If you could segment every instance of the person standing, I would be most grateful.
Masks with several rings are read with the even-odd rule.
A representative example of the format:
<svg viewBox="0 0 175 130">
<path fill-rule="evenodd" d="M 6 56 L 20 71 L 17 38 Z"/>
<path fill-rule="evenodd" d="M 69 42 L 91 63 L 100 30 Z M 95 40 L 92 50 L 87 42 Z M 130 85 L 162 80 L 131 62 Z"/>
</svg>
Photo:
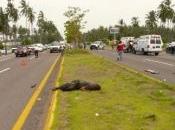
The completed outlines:
<svg viewBox="0 0 175 130">
<path fill-rule="evenodd" d="M 116 50 L 118 55 L 117 58 L 117 60 L 122 60 L 122 56 L 124 51 L 125 45 L 121 40 L 117 46 Z"/>
<path fill-rule="evenodd" d="M 39 52 L 38 48 L 35 48 L 34 50 L 35 58 L 38 58 L 38 54 Z"/>
</svg>

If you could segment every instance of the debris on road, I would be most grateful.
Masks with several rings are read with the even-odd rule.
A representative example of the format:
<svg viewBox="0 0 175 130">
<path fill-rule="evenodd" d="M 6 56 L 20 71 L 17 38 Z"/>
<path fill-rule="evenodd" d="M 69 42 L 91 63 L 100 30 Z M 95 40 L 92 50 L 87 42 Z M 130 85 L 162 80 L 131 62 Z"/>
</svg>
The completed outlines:
<svg viewBox="0 0 175 130">
<path fill-rule="evenodd" d="M 168 80 L 164 79 L 162 80 L 165 82 Z"/>
<path fill-rule="evenodd" d="M 35 84 L 30 87 L 33 88 L 34 88 L 38 85 L 36 84 Z"/>
<path fill-rule="evenodd" d="M 159 74 L 159 72 L 154 70 L 148 69 L 149 70 L 145 70 L 145 72 L 148 72 L 152 74 Z"/>
<path fill-rule="evenodd" d="M 71 83 L 66 83 L 58 87 L 53 88 L 52 91 L 60 90 L 65 91 L 82 90 L 87 90 L 92 91 L 101 90 L 101 89 L 100 85 L 96 84 L 97 83 L 92 83 L 85 81 L 78 80 L 74 80 L 74 81 L 69 82 Z"/>
<path fill-rule="evenodd" d="M 41 98 L 38 98 L 37 101 L 41 101 Z"/>
</svg>

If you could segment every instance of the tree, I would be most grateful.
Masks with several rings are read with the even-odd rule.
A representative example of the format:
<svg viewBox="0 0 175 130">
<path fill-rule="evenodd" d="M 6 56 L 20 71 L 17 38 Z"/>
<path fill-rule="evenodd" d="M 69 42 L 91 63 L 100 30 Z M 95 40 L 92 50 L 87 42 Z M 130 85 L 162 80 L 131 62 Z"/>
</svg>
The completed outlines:
<svg viewBox="0 0 175 130">
<path fill-rule="evenodd" d="M 122 28 L 123 27 L 125 23 L 123 19 L 121 19 L 119 20 L 119 24 Z"/>
<path fill-rule="evenodd" d="M 3 49 L 4 47 L 2 43 L 0 41 L 0 49 Z"/>
<path fill-rule="evenodd" d="M 34 33 L 33 32 L 33 23 L 35 19 L 35 17 L 34 13 L 35 13 L 31 7 L 28 7 L 27 13 L 27 17 L 30 23 L 30 29 L 29 29 L 31 33 L 28 34 Z"/>
<path fill-rule="evenodd" d="M 8 0 L 8 2 L 7 6 L 6 11 L 8 15 L 8 19 L 14 23 L 13 27 L 12 28 L 10 33 L 8 34 L 12 34 L 15 41 L 16 42 L 17 29 L 16 24 L 19 18 L 18 11 L 19 10 L 15 8 L 14 5 L 11 0 Z"/>
<path fill-rule="evenodd" d="M 55 25 L 52 21 L 43 21 L 42 24 L 40 24 L 38 32 L 40 36 L 40 38 L 42 37 L 42 39 L 40 39 L 40 42 L 44 43 L 45 44 L 51 43 L 51 42 L 55 41 L 59 41 L 63 40 L 63 39 L 60 33 Z M 37 39 L 39 38 L 34 37 Z"/>
<path fill-rule="evenodd" d="M 4 14 L 3 9 L 4 8 L 0 7 L 0 32 L 3 32 L 4 26 L 3 22 L 4 24 Z"/>
<path fill-rule="evenodd" d="M 173 20 L 174 12 L 173 8 L 171 7 L 173 6 L 171 0 L 166 0 L 162 1 L 158 8 L 158 12 L 159 16 L 160 19 L 163 24 L 164 27 L 167 22 L 167 25 L 170 29 L 170 26 Z"/>
<path fill-rule="evenodd" d="M 22 5 L 18 8 L 22 8 L 21 9 L 20 13 L 24 16 L 25 16 L 26 20 L 26 27 L 27 29 L 27 24 L 28 14 L 28 10 L 29 6 L 27 4 L 25 0 L 21 0 L 20 4 Z"/>
<path fill-rule="evenodd" d="M 132 22 L 132 26 L 135 27 L 139 27 L 139 22 L 138 17 L 132 17 L 131 22 Z"/>
<path fill-rule="evenodd" d="M 24 37 L 27 37 L 27 35 L 29 32 L 30 31 L 26 28 L 22 28 L 24 27 L 20 26 L 17 31 L 18 31 L 19 36 L 19 40 L 22 41 L 26 38 Z"/>
<path fill-rule="evenodd" d="M 153 10 L 149 12 L 146 16 L 146 26 L 149 30 L 149 32 L 152 32 L 157 26 L 157 16 L 156 11 Z"/>
<path fill-rule="evenodd" d="M 82 34 L 81 29 L 83 29 L 86 22 L 83 21 L 85 15 L 88 10 L 83 10 L 83 11 L 78 7 L 70 7 L 69 6 L 68 11 L 65 12 L 64 15 L 65 16 L 69 19 L 65 22 L 64 27 L 65 25 L 65 34 L 67 41 L 67 42 L 72 43 L 73 43 L 75 47 L 78 47 L 80 42 L 82 39 Z"/>
<path fill-rule="evenodd" d="M 8 15 L 5 11 L 4 12 L 2 8 L 0 8 L 0 30 L 3 34 L 3 42 L 5 40 L 4 36 L 6 35 L 7 37 L 9 30 L 9 22 Z"/>
<path fill-rule="evenodd" d="M 40 39 L 39 37 L 41 43 L 42 40 L 42 36 L 44 32 L 43 33 L 43 28 L 42 28 L 45 21 L 45 17 L 43 11 L 40 11 L 38 17 L 38 19 L 37 24 L 39 28 L 38 32 L 40 37 Z"/>
</svg>

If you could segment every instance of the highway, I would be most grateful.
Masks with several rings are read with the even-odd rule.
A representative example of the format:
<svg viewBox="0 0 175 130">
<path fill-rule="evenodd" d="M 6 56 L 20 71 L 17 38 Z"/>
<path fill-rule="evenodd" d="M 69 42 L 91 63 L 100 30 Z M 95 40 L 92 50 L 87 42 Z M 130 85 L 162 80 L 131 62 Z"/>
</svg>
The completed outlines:
<svg viewBox="0 0 175 130">
<path fill-rule="evenodd" d="M 171 84 L 175 84 L 175 55 L 165 54 L 167 53 L 163 52 L 158 56 L 149 55 L 135 54 L 125 53 L 123 56 L 123 60 L 121 61 L 117 61 L 117 55 L 115 51 L 109 50 L 99 50 L 97 51 L 93 51 L 93 53 L 97 54 L 104 57 L 108 58 L 120 64 L 125 65 L 135 70 L 145 73 L 145 74 L 158 79 L 166 82 Z M 156 72 L 156 74 L 153 74 L 149 72 L 146 72 L 146 70 L 152 70 Z"/>
<path fill-rule="evenodd" d="M 0 129 L 3 130 L 9 130 L 11 129 L 21 113 L 32 94 L 35 90 L 37 88 L 35 88 L 40 82 L 43 78 L 49 69 L 51 65 L 52 65 L 59 54 L 58 53 L 54 54 L 50 54 L 50 53 L 46 51 L 39 54 L 39 58 L 35 58 L 34 56 L 25 57 L 21 57 L 17 58 L 13 55 L 11 55 L 0 57 Z"/>
<path fill-rule="evenodd" d="M 22 57 L 16 58 L 13 54 L 6 56 L 0 57 L 0 116 L 0 129 L 5 130 L 10 130 L 16 122 L 19 116 L 24 109 L 25 106 L 29 100 L 36 89 L 37 86 L 45 76 L 48 71 L 55 60 L 60 54 L 51 54 L 46 51 L 39 54 L 39 58 L 36 58 L 32 55 L 28 57 Z M 149 56 L 138 54 L 138 55 L 126 53 L 123 56 L 123 61 L 117 61 L 116 55 L 116 51 L 106 50 L 99 50 L 97 51 L 92 51 L 93 53 L 104 57 L 110 59 L 119 64 L 127 66 L 133 69 L 141 72 L 147 75 L 161 80 L 168 83 L 175 84 L 175 56 L 163 53 L 158 56 L 153 56 L 149 55 Z M 51 89 L 47 88 L 39 100 L 43 100 L 38 104 L 37 104 L 30 114 L 29 118 L 24 125 L 24 129 L 41 129 L 43 126 L 42 122 L 44 121 L 44 117 L 42 114 L 45 110 L 41 110 L 45 105 L 43 104 L 49 104 L 48 94 Z M 46 86 L 53 86 L 54 80 L 58 72 L 54 72 L 54 75 L 50 76 L 52 77 L 49 81 Z M 152 74 L 149 72 L 145 72 L 149 69 L 154 70 L 158 74 Z M 43 118 L 41 123 L 40 118 Z"/>
</svg>

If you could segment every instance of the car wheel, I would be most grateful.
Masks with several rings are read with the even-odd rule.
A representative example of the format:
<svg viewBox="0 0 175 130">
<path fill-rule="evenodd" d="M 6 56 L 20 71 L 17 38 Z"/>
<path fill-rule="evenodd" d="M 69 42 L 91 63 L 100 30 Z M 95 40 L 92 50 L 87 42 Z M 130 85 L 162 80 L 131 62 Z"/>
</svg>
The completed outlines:
<svg viewBox="0 0 175 130">
<path fill-rule="evenodd" d="M 156 51 L 155 56 L 158 56 L 160 54 L 157 52 Z"/>
</svg>

